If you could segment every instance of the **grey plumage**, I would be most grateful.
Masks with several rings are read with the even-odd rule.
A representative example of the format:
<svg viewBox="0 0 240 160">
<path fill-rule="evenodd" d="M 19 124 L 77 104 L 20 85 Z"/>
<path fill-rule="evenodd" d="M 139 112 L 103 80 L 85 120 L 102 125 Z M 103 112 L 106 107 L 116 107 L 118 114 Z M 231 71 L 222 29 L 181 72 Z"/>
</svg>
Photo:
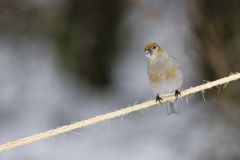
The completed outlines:
<svg viewBox="0 0 240 160">
<path fill-rule="evenodd" d="M 160 97 L 167 94 L 173 94 L 174 91 L 179 90 L 182 85 L 183 79 L 182 73 L 179 65 L 176 60 L 157 44 L 155 42 L 151 42 L 146 45 L 144 50 L 145 50 L 147 58 L 148 58 L 148 63 L 147 70 L 150 84 L 152 88 L 154 94 L 159 95 Z M 178 107 L 175 103 L 174 101 L 167 105 L 167 110 L 168 114 L 175 113 L 179 115 L 180 111 Z"/>
</svg>

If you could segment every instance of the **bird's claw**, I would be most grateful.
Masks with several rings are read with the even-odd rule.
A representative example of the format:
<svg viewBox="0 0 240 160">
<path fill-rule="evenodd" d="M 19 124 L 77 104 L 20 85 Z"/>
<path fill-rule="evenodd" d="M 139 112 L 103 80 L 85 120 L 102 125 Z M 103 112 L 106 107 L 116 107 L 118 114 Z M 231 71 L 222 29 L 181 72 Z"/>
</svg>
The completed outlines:
<svg viewBox="0 0 240 160">
<path fill-rule="evenodd" d="M 177 91 L 176 89 L 175 94 L 176 100 L 180 95 L 181 97 L 181 93 L 178 89 Z"/>
<path fill-rule="evenodd" d="M 162 102 L 164 100 L 160 97 L 159 97 L 158 93 L 156 97 L 156 102 L 160 101 L 159 102 L 162 106 Z"/>
</svg>

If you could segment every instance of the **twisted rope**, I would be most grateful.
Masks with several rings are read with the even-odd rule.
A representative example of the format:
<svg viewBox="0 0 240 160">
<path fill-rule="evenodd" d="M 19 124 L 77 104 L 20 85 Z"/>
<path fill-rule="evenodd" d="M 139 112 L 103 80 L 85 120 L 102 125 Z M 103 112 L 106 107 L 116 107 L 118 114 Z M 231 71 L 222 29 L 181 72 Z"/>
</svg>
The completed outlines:
<svg viewBox="0 0 240 160">
<path fill-rule="evenodd" d="M 25 145 L 27 144 L 54 136 L 62 134 L 73 130 L 81 128 L 107 120 L 112 119 L 116 117 L 122 116 L 130 113 L 133 112 L 148 108 L 157 104 L 155 100 L 151 100 L 138 104 L 122 109 L 102 115 L 82 121 L 76 123 L 63 126 L 59 128 L 36 134 L 33 135 L 28 137 L 23 138 L 13 141 L 0 145 L 0 151 L 9 150 L 19 146 Z M 210 82 L 194 87 L 192 87 L 183 91 L 181 91 L 181 95 L 178 97 L 182 97 L 212 88 L 212 87 L 220 85 L 230 83 L 228 82 L 234 81 L 240 79 L 240 73 L 235 73 L 237 74 L 232 74 L 227 77 L 216 80 L 212 82 Z M 162 97 L 163 99 L 162 103 L 163 102 L 171 101 L 175 99 L 175 98 L 176 97 L 174 95 L 166 96 Z"/>
</svg>

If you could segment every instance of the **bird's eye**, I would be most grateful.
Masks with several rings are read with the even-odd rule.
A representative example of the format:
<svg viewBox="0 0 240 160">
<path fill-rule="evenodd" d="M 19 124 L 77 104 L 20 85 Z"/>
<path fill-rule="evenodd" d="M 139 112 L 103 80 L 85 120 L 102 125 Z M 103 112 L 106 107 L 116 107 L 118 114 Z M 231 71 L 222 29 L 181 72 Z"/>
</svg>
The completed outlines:
<svg viewBox="0 0 240 160">
<path fill-rule="evenodd" d="M 156 46 L 153 46 L 153 49 L 156 49 Z"/>
</svg>

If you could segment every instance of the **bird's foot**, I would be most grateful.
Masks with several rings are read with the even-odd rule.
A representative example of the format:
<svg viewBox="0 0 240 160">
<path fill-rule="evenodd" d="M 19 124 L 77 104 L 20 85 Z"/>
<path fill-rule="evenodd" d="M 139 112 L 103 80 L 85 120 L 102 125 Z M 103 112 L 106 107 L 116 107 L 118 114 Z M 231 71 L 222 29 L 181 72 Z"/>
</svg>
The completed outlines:
<svg viewBox="0 0 240 160">
<path fill-rule="evenodd" d="M 176 89 L 175 94 L 176 100 L 180 95 L 181 97 L 181 93 L 178 89 L 177 91 Z"/>
<path fill-rule="evenodd" d="M 156 97 L 156 102 L 160 101 L 159 102 L 162 106 L 162 102 L 164 100 L 160 97 L 159 97 L 158 93 Z"/>
</svg>

